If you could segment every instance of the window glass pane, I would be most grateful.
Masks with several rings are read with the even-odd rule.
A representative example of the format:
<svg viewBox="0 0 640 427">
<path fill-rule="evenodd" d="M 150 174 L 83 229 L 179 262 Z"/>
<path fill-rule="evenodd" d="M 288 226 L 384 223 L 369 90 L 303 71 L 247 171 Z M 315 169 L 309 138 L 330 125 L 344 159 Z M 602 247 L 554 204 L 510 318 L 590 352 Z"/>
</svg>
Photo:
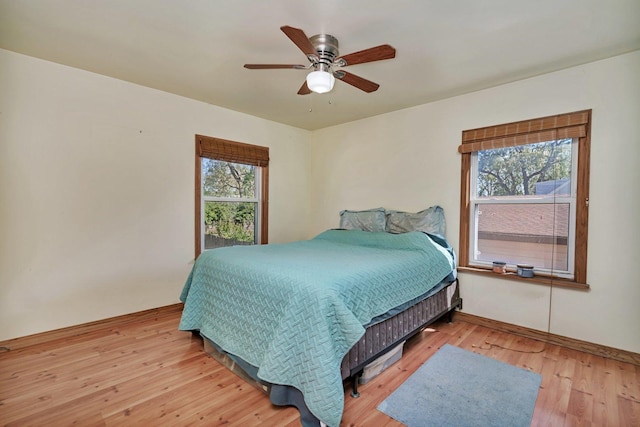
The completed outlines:
<svg viewBox="0 0 640 427">
<path fill-rule="evenodd" d="M 574 197 L 572 193 L 572 138 L 513 147 L 479 151 L 474 161 L 475 177 L 475 186 L 472 190 L 475 208 L 474 215 L 475 233 L 471 260 L 481 263 L 490 263 L 494 261 L 505 261 L 508 265 L 529 264 L 540 270 L 567 274 L 572 267 L 569 230 L 571 226 L 572 205 Z"/>
<path fill-rule="evenodd" d="M 559 140 L 506 148 L 479 151 L 477 158 L 477 179 L 475 193 L 476 198 L 494 198 L 514 196 L 530 196 L 535 195 L 562 196 L 571 195 L 572 151 L 572 139 L 567 139 Z"/>
<path fill-rule="evenodd" d="M 255 198 L 256 184 L 256 167 L 254 166 L 203 158 L 202 161 L 202 176 L 203 192 L 204 196 L 223 197 L 250 198 Z"/>
<path fill-rule="evenodd" d="M 246 202 L 230 202 L 208 201 L 204 203 L 204 249 L 210 249 L 223 246 L 242 245 L 250 245 L 255 243 L 255 219 L 257 216 L 258 203 Z"/>
<path fill-rule="evenodd" d="M 510 264 L 530 264 L 539 269 L 562 271 L 568 271 L 568 235 L 570 224 L 570 203 L 497 203 L 476 204 L 476 231 L 477 235 L 476 260 L 488 262 L 497 261 L 504 261 Z"/>
</svg>

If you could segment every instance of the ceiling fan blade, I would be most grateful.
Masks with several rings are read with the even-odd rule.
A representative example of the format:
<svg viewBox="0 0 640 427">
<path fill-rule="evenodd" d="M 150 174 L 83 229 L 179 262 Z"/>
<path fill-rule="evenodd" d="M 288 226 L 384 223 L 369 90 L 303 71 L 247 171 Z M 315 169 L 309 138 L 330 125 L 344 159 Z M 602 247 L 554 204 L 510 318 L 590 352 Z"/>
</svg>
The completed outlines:
<svg viewBox="0 0 640 427">
<path fill-rule="evenodd" d="M 245 64 L 243 68 L 252 69 L 306 69 L 307 67 L 303 65 L 289 64 Z"/>
<path fill-rule="evenodd" d="M 307 57 L 312 56 L 317 56 L 317 52 L 307 36 L 306 35 L 303 30 L 289 26 L 283 26 L 280 28 L 291 40 Z"/>
<path fill-rule="evenodd" d="M 341 70 L 334 73 L 335 77 L 365 92 L 370 93 L 375 91 L 379 88 L 378 84 L 353 74 Z"/>
<path fill-rule="evenodd" d="M 311 93 L 311 91 L 308 86 L 306 80 L 305 80 L 303 84 L 297 93 L 299 95 L 306 95 Z"/>
<path fill-rule="evenodd" d="M 381 60 L 390 59 L 395 57 L 396 51 L 392 46 L 385 44 L 356 52 L 337 58 L 335 62 L 339 63 L 343 66 L 353 65 Z"/>
</svg>

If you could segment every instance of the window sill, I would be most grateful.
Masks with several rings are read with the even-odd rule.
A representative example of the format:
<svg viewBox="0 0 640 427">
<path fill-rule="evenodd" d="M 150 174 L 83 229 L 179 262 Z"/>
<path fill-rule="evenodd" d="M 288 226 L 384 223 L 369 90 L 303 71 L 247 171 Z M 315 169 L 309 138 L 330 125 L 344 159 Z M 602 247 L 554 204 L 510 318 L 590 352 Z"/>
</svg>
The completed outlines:
<svg viewBox="0 0 640 427">
<path fill-rule="evenodd" d="M 460 266 L 456 269 L 459 272 L 477 274 L 498 278 L 543 285 L 564 287 L 573 289 L 584 290 L 589 290 L 590 286 L 585 283 L 579 283 L 568 279 L 554 278 L 547 276 L 535 276 L 531 278 L 526 278 L 518 276 L 515 272 L 500 273 L 496 273 L 489 269 Z"/>
</svg>

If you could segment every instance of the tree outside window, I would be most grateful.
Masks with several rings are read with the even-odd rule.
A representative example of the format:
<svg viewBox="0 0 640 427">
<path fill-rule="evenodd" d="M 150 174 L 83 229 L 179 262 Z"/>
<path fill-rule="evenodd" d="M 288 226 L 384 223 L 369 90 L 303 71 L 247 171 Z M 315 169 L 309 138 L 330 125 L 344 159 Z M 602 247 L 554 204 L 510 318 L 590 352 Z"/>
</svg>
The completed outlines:
<svg viewBox="0 0 640 427">
<path fill-rule="evenodd" d="M 203 217 L 204 223 L 204 249 L 209 249 L 222 246 L 256 243 L 256 213 L 259 201 L 256 192 L 256 166 L 240 164 L 210 159 L 202 159 L 202 176 L 204 207 Z"/>
</svg>

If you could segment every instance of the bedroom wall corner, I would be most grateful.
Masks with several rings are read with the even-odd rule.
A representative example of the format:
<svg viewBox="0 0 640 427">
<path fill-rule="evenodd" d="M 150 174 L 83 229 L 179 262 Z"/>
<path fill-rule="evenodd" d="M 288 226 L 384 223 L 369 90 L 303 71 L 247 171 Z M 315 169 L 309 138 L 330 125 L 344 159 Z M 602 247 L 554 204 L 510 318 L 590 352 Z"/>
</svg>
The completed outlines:
<svg viewBox="0 0 640 427">
<path fill-rule="evenodd" d="M 176 303 L 193 262 L 194 228 L 194 134 L 204 134 L 270 147 L 270 240 L 275 242 L 303 239 L 309 227 L 309 132 L 141 86 L 0 49 L 0 247 L 0 341 Z"/>
</svg>

